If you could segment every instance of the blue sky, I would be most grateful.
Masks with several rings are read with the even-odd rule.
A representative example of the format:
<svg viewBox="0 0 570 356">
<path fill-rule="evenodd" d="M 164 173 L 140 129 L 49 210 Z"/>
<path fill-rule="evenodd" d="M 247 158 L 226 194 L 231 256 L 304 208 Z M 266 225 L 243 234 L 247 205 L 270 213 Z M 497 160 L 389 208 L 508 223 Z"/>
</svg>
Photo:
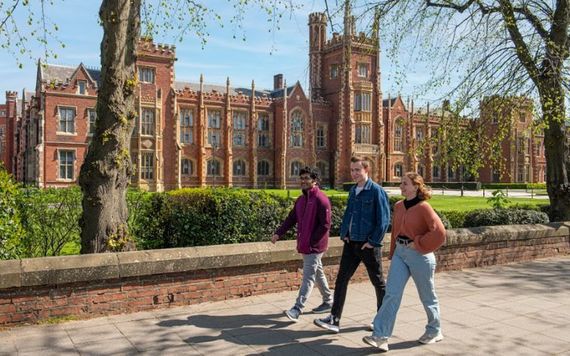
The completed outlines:
<svg viewBox="0 0 570 356">
<path fill-rule="evenodd" d="M 270 33 L 264 12 L 254 10 L 248 11 L 243 22 L 243 32 L 247 40 L 242 42 L 241 35 L 242 31 L 230 25 L 220 28 L 218 24 L 212 22 L 208 29 L 210 36 L 203 50 L 199 39 L 194 36 L 186 36 L 181 43 L 176 41 L 174 32 L 155 36 L 155 42 L 175 44 L 178 61 L 175 65 L 176 80 L 197 82 L 202 73 L 207 83 L 224 84 L 228 76 L 232 85 L 249 87 L 254 79 L 258 88 L 273 88 L 273 74 L 283 73 L 289 85 L 299 80 L 305 89 L 308 77 L 308 14 L 317 11 L 324 11 L 324 0 L 314 0 L 305 2 L 303 7 L 285 15 L 281 21 L 279 30 Z M 103 31 L 97 22 L 100 1 L 90 0 L 54 0 L 54 5 L 46 5 L 46 13 L 51 20 L 59 26 L 58 39 L 65 44 L 65 48 L 59 48 L 57 41 L 50 40 L 51 48 L 58 54 L 58 59 L 50 58 L 48 63 L 75 66 L 81 62 L 90 67 L 99 67 L 99 47 Z M 33 58 L 22 56 L 23 69 L 19 69 L 15 57 L 0 48 L 0 75 L 3 79 L 0 83 L 1 96 L 7 90 L 16 90 L 20 93 L 24 87 L 31 92 L 35 87 L 37 57 L 43 57 L 43 48 L 32 41 L 29 47 Z M 412 67 L 412 73 L 407 78 L 408 82 L 396 84 L 394 77 L 396 71 L 384 55 L 382 59 L 382 84 L 385 97 L 401 92 L 404 97 L 411 96 L 415 97 L 417 105 L 422 105 L 430 98 L 429 94 L 418 95 L 415 88 L 427 78 L 419 68 Z M 232 12 L 227 0 L 207 0 L 207 4 L 224 17 L 230 17 Z M 21 10 L 15 14 L 17 21 L 24 22 L 26 13 Z M 237 39 L 232 38 L 235 33 Z"/>
</svg>

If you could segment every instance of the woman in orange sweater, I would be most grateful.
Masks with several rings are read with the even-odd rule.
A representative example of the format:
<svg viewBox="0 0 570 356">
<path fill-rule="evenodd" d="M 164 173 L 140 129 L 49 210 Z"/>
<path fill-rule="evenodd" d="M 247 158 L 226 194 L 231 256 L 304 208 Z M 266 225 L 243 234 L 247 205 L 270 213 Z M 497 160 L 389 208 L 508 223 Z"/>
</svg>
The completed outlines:
<svg viewBox="0 0 570 356">
<path fill-rule="evenodd" d="M 427 315 L 428 320 L 425 333 L 417 340 L 423 344 L 430 344 L 443 340 L 443 335 L 441 331 L 439 303 L 435 292 L 434 279 L 436 260 L 433 252 L 445 242 L 445 229 L 440 219 L 430 205 L 426 202 L 431 196 L 421 176 L 415 173 L 406 173 L 402 179 L 400 186 L 401 191 L 405 199 L 396 203 L 394 208 L 389 258 L 391 262 L 386 285 L 386 293 L 381 307 L 374 320 L 374 329 L 372 335 L 363 337 L 364 342 L 385 352 L 388 351 L 388 339 L 392 334 L 397 314 L 405 287 L 410 276 L 412 277 Z"/>
</svg>

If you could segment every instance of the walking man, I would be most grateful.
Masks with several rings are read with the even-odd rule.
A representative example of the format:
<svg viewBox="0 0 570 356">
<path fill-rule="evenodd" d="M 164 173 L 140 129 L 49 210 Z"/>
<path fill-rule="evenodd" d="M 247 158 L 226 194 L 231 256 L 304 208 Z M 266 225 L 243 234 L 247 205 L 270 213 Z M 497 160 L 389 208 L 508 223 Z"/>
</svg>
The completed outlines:
<svg viewBox="0 0 570 356">
<path fill-rule="evenodd" d="M 328 285 L 321 260 L 323 254 L 328 248 L 329 231 L 331 224 L 331 207 L 329 199 L 318 187 L 318 173 L 310 168 L 306 167 L 300 170 L 300 180 L 302 195 L 297 199 L 293 208 L 285 220 L 272 237 L 273 244 L 297 223 L 297 251 L 303 255 L 303 277 L 297 299 L 294 306 L 285 312 L 286 316 L 292 321 L 297 322 L 313 289 L 315 282 L 322 296 L 323 303 L 311 311 L 315 313 L 326 313 L 331 309 L 332 301 L 332 293 Z"/>
<path fill-rule="evenodd" d="M 330 315 L 325 318 L 313 320 L 316 325 L 335 333 L 340 331 L 340 320 L 346 298 L 348 283 L 362 261 L 367 269 L 369 278 L 375 289 L 377 301 L 377 311 L 380 307 L 385 293 L 385 284 L 382 272 L 381 255 L 381 249 L 382 241 L 389 225 L 390 219 L 390 210 L 388 197 L 383 189 L 369 178 L 369 162 L 363 158 L 353 157 L 350 166 L 352 179 L 357 183 L 350 189 L 347 207 L 341 224 L 340 235 L 344 242 L 343 250 L 334 291 L 334 302 Z"/>
</svg>

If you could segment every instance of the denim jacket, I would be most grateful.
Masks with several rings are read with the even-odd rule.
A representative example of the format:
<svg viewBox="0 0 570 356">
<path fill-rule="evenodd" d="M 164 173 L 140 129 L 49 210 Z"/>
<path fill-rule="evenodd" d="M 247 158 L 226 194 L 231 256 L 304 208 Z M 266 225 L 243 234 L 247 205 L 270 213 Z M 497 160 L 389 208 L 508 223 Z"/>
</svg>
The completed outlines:
<svg viewBox="0 0 570 356">
<path fill-rule="evenodd" d="M 378 247 L 382 245 L 382 241 L 390 223 L 390 209 L 388 197 L 383 188 L 369 178 L 366 182 L 362 191 L 357 196 L 356 191 L 356 185 L 351 188 L 349 194 L 347 207 L 345 211 L 340 229 L 340 238 L 350 236 L 350 240 L 368 242 L 373 246 Z"/>
</svg>

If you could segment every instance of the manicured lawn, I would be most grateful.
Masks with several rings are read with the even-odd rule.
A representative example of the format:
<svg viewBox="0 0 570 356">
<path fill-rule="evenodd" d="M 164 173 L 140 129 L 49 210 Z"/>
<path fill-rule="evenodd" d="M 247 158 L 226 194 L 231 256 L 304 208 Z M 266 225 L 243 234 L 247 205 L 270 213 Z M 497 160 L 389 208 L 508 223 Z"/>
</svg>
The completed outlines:
<svg viewBox="0 0 570 356">
<path fill-rule="evenodd" d="M 443 211 L 449 210 L 470 211 L 468 210 L 491 208 L 493 207 L 487 202 L 487 198 L 481 197 L 468 197 L 435 195 L 429 201 L 433 208 Z M 508 205 L 523 204 L 527 204 L 535 206 L 540 205 L 545 205 L 550 204 L 548 200 L 541 199 L 519 198 L 510 198 L 511 203 Z"/>
<path fill-rule="evenodd" d="M 493 207 L 487 202 L 487 197 L 469 197 L 434 195 L 429 201 L 433 208 L 441 211 L 452 210 L 467 211 L 477 209 L 489 209 Z M 519 204 L 540 205 L 545 205 L 550 204 L 548 200 L 541 199 L 519 198 L 509 198 L 511 202 L 509 205 Z M 290 197 L 295 198 L 301 194 L 301 190 L 289 190 L 289 191 L 277 189 L 265 189 L 267 193 L 283 197 L 287 197 L 288 193 Z M 337 195 L 347 195 L 347 192 L 335 190 L 323 190 L 328 196 Z"/>
</svg>

